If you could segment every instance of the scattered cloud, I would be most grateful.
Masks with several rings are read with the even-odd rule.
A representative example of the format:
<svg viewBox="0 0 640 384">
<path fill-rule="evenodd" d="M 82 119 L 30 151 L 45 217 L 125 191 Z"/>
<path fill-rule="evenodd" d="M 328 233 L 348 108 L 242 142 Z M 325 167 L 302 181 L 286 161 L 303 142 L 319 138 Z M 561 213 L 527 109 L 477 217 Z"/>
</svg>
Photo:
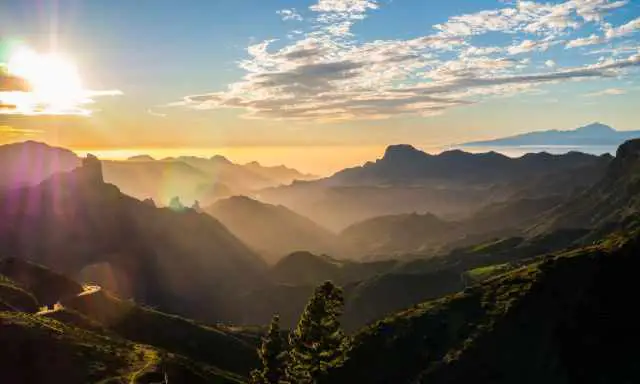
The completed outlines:
<svg viewBox="0 0 640 384">
<path fill-rule="evenodd" d="M 627 36 L 639 31 L 640 31 L 640 17 L 618 27 L 614 27 L 608 26 L 606 30 L 606 35 L 607 39 L 610 39 Z"/>
<path fill-rule="evenodd" d="M 585 96 L 588 97 L 599 97 L 604 96 L 619 95 L 623 95 L 627 93 L 627 91 L 623 89 L 617 88 L 610 88 L 604 90 L 586 94 Z"/>
<path fill-rule="evenodd" d="M 549 49 L 553 45 L 557 44 L 557 42 L 547 41 L 541 41 L 525 40 L 520 43 L 515 45 L 510 46 L 506 51 L 511 55 L 516 55 L 529 52 L 536 51 L 545 51 Z"/>
<path fill-rule="evenodd" d="M 277 11 L 277 14 L 281 16 L 283 21 L 291 21 L 289 20 L 298 21 L 303 21 L 303 17 L 297 12 L 295 8 L 291 8 L 293 9 L 284 9 Z"/>
<path fill-rule="evenodd" d="M 571 67 L 559 67 L 551 57 L 543 57 L 545 71 L 537 72 L 533 63 L 541 63 L 535 55 L 548 55 L 559 43 L 568 48 L 597 44 L 598 35 L 580 36 L 579 32 L 584 25 L 592 24 L 602 31 L 610 29 L 626 34 L 631 26 L 612 27 L 606 21 L 607 14 L 625 5 L 627 1 L 593 0 L 570 0 L 553 4 L 521 1 L 504 4 L 502 8 L 453 17 L 421 36 L 411 38 L 366 41 L 353 35 L 353 25 L 366 19 L 369 12 L 380 11 L 381 3 L 373 0 L 320 0 L 309 8 L 313 15 L 304 19 L 310 26 L 302 33 L 288 36 L 293 40 L 285 43 L 268 40 L 247 47 L 247 57 L 238 63 L 245 75 L 225 90 L 186 97 L 181 101 L 169 105 L 200 109 L 235 108 L 247 111 L 244 117 L 292 120 L 335 121 L 358 119 L 383 119 L 404 115 L 432 116 L 454 108 L 482 102 L 486 99 L 538 92 L 541 85 L 583 80 L 620 77 L 640 66 L 638 50 L 622 56 L 607 55 L 594 63 L 586 59 Z M 516 43 L 491 46 L 475 46 L 475 36 L 497 31 L 512 36 Z M 568 42 L 568 36 L 578 36 Z"/>
<path fill-rule="evenodd" d="M 569 41 L 565 44 L 565 48 L 569 49 L 570 48 L 574 48 L 592 45 L 604 43 L 605 39 L 595 34 L 583 38 L 579 38 Z"/>
</svg>

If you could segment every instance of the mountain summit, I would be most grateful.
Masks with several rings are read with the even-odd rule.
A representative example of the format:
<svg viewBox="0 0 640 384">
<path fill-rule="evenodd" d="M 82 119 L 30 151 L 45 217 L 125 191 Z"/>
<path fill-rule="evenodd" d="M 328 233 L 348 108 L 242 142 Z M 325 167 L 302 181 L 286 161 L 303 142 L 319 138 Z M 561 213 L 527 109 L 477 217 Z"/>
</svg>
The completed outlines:
<svg viewBox="0 0 640 384">
<path fill-rule="evenodd" d="M 470 142 L 462 144 L 463 147 L 476 146 L 581 146 L 617 146 L 628 140 L 640 137 L 640 131 L 618 131 L 607 125 L 597 122 L 577 128 L 573 130 L 551 130 L 525 133 L 523 134 L 490 140 Z"/>
</svg>

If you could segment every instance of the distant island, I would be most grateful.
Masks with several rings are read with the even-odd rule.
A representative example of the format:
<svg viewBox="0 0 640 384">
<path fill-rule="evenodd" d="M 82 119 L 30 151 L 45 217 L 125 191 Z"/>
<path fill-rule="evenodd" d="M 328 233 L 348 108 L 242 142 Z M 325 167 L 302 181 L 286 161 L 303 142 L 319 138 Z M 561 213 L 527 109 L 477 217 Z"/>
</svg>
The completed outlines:
<svg viewBox="0 0 640 384">
<path fill-rule="evenodd" d="M 640 131 L 618 131 L 607 125 L 600 123 L 594 123 L 572 130 L 550 130 L 537 132 L 533 132 L 491 140 L 470 142 L 459 145 L 462 147 L 479 147 L 502 146 L 617 146 L 627 140 L 640 137 Z"/>
</svg>

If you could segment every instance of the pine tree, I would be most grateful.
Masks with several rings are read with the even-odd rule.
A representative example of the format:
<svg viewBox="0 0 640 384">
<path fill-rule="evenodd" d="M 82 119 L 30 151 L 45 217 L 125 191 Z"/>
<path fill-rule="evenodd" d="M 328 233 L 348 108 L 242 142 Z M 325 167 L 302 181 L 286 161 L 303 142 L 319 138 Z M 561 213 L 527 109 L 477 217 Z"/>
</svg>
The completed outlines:
<svg viewBox="0 0 640 384">
<path fill-rule="evenodd" d="M 302 315 L 296 328 L 290 336 L 291 349 L 288 376 L 292 383 L 315 383 L 318 378 L 331 367 L 337 364 L 342 358 L 344 354 L 344 335 L 340 327 L 339 318 L 342 313 L 344 301 L 342 290 L 330 282 L 325 282 L 315 290 Z"/>
<path fill-rule="evenodd" d="M 258 354 L 262 364 L 262 368 L 251 372 L 251 384 L 276 384 L 284 382 L 284 378 L 286 369 L 286 361 L 288 357 L 286 341 L 281 335 L 279 321 L 279 315 L 274 315 L 267 335 L 263 338 L 261 346 L 258 350 Z"/>
</svg>

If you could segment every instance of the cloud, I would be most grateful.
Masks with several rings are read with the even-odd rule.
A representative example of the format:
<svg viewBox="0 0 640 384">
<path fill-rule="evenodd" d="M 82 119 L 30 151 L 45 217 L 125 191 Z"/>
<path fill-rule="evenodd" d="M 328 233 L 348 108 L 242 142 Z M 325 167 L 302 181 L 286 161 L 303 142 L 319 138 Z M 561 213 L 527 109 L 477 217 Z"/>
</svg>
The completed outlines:
<svg viewBox="0 0 640 384">
<path fill-rule="evenodd" d="M 507 52 L 511 55 L 516 55 L 529 52 L 536 51 L 546 51 L 550 47 L 558 42 L 545 41 L 541 41 L 525 40 L 518 44 L 508 47 Z"/>
<path fill-rule="evenodd" d="M 464 36 L 479 35 L 491 32 L 518 33 L 529 33 L 547 37 L 551 37 L 577 29 L 585 22 L 601 23 L 605 14 L 626 5 L 627 1 L 591 0 L 571 0 L 554 4 L 548 3 L 541 3 L 525 0 L 516 2 L 510 6 L 494 10 L 487 10 L 465 15 L 451 17 L 446 23 L 436 25 L 435 28 L 445 35 L 454 36 Z"/>
<path fill-rule="evenodd" d="M 31 137 L 36 136 L 44 132 L 43 131 L 34 129 L 17 128 L 12 126 L 6 125 L 0 125 L 0 137 L 4 138 L 27 137 Z"/>
<path fill-rule="evenodd" d="M 376 1 L 372 0 L 321 0 L 316 4 L 311 6 L 310 9 L 315 12 L 339 14 L 352 15 L 361 15 L 371 9 L 377 9 L 378 5 Z"/>
<path fill-rule="evenodd" d="M 607 39 L 611 39 L 625 36 L 630 35 L 640 30 L 640 17 L 639 17 L 625 24 L 618 27 L 610 27 L 606 29 L 606 35 Z"/>
<path fill-rule="evenodd" d="M 601 37 L 594 34 L 583 38 L 579 38 L 569 41 L 565 45 L 565 49 L 587 46 L 591 45 L 600 44 L 606 41 Z"/>
<path fill-rule="evenodd" d="M 412 38 L 365 41 L 353 35 L 352 26 L 366 19 L 368 13 L 380 9 L 380 2 L 363 0 L 320 0 L 309 8 L 314 16 L 305 19 L 311 27 L 290 42 L 267 40 L 247 47 L 247 57 L 238 64 L 246 73 L 224 90 L 189 96 L 168 106 L 198 109 L 237 108 L 245 111 L 244 118 L 313 121 L 332 121 L 382 119 L 405 115 L 429 116 L 497 97 L 508 97 L 523 93 L 539 92 L 541 85 L 575 81 L 619 77 L 640 66 L 640 54 L 617 58 L 609 57 L 592 64 L 585 60 L 582 64 L 567 68 L 559 68 L 554 60 L 544 57 L 545 71 L 535 72 L 532 55 L 548 55 L 552 47 L 562 43 L 573 46 L 583 37 L 566 43 L 566 33 L 573 33 L 589 22 L 606 29 L 605 16 L 626 3 L 622 1 L 594 0 L 571 0 L 554 4 L 519 1 L 499 9 L 451 17 L 444 23 L 433 26 L 433 31 Z M 500 32 L 517 37 L 518 43 L 492 46 L 475 46 L 475 36 L 490 32 Z"/>
<path fill-rule="evenodd" d="M 627 93 L 627 91 L 623 89 L 617 88 L 610 88 L 604 90 L 586 94 L 585 96 L 588 97 L 599 97 L 604 96 L 619 95 L 623 95 Z"/>
<path fill-rule="evenodd" d="M 295 8 L 291 8 L 293 9 L 283 9 L 276 12 L 277 14 L 281 16 L 283 21 L 291 21 L 289 20 L 298 21 L 303 21 L 303 17 L 297 12 Z"/>
</svg>

